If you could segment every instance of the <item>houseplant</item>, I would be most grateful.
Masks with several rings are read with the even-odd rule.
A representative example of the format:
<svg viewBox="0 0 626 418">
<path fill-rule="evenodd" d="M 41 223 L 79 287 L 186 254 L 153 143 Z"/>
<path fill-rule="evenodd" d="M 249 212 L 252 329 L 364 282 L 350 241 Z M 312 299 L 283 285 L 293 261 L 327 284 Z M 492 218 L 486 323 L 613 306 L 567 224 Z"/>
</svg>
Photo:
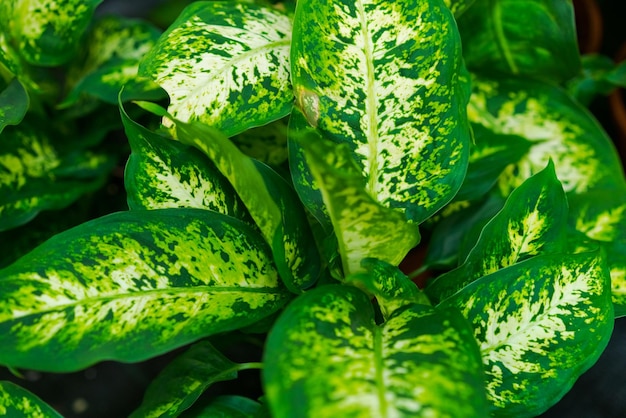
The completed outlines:
<svg viewBox="0 0 626 418">
<path fill-rule="evenodd" d="M 83 125 L 116 106 L 120 117 L 103 128 L 123 125 L 131 150 L 125 174 L 129 210 L 113 213 L 60 232 L 0 270 L 0 331 L 4 345 L 0 362 L 12 368 L 70 373 L 105 359 L 134 363 L 191 344 L 152 383 L 134 416 L 211 416 L 221 411 L 229 416 L 488 416 L 532 416 L 547 410 L 600 355 L 611 333 L 613 320 L 624 312 L 623 220 L 625 183 L 617 155 L 602 128 L 562 85 L 573 91 L 584 82 L 570 3 L 545 1 L 481 1 L 326 2 L 309 0 L 296 3 L 192 2 L 162 35 L 146 23 L 112 19 L 97 20 L 82 38 L 97 1 L 67 20 L 31 1 L 44 22 L 36 35 L 21 24 L 26 9 L 2 5 L 1 68 L 6 81 L 2 101 L 2 186 L 6 189 L 0 220 L 5 231 L 27 223 L 39 210 L 64 206 L 103 184 L 98 175 L 107 171 L 118 156 Z M 212 384 L 236 378 L 241 370 L 262 368 L 263 399 L 250 399 L 237 394 L 194 402 Z M 215 347 L 240 340 L 250 334 L 263 344 L 263 362 L 234 363 Z M 1 400 L 6 411 L 54 411 L 35 396 L 12 384 L 2 383 Z M 405 274 L 396 267 L 418 243 L 428 249 L 422 270 Z M 422 291 L 409 279 L 427 268 L 436 276 Z M 62 92 L 55 90 L 56 73 L 43 67 L 67 66 Z M 78 132 L 91 140 L 56 141 L 64 132 Z M 29 134 L 52 114 L 48 121 L 51 136 Z M 528 32 L 528 21 L 541 30 Z"/>
</svg>

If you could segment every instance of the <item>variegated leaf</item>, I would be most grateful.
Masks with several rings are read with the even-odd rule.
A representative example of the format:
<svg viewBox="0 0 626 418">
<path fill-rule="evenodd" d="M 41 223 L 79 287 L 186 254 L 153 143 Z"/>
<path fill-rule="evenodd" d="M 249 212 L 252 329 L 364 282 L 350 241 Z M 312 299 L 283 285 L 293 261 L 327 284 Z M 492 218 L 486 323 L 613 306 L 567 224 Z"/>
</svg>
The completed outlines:
<svg viewBox="0 0 626 418">
<path fill-rule="evenodd" d="M 29 108 L 29 96 L 21 82 L 16 78 L 14 78 L 0 94 L 0 135 L 7 125 L 16 125 L 21 122 Z"/>
<path fill-rule="evenodd" d="M 62 208 L 68 205 L 87 192 L 97 189 L 103 182 L 113 163 L 110 156 L 86 151 L 68 151 L 52 142 L 49 133 L 36 127 L 33 121 L 24 122 L 17 126 L 9 126 L 3 131 L 0 143 L 0 232 L 28 222 L 41 210 Z"/>
<path fill-rule="evenodd" d="M 613 310 L 611 299 L 609 275 L 604 258 L 600 251 L 590 253 L 541 255 L 501 270 L 477 280 L 443 302 L 441 306 L 458 308 L 473 325 L 474 334 L 480 345 L 487 381 L 487 390 L 492 407 L 491 416 L 504 416 L 533 417 L 545 411 L 569 391 L 574 381 L 596 361 L 608 343 L 613 327 Z"/>
<path fill-rule="evenodd" d="M 376 325 L 372 304 L 366 294 L 351 286 L 331 285 L 319 287 L 300 296 L 283 312 L 269 335 L 264 356 L 263 380 L 270 411 L 275 418 L 309 417 L 370 417 L 375 418 L 433 416 L 476 417 L 487 416 L 480 359 L 471 330 L 456 310 L 438 310 L 422 305 L 412 305 L 397 312 L 382 325 Z"/>
<path fill-rule="evenodd" d="M 626 316 L 626 259 L 624 255 L 626 254 L 626 239 L 622 239 L 609 243 L 603 243 L 602 245 L 607 254 L 607 262 L 609 266 L 611 281 L 611 290 L 614 309 L 615 317 L 622 317 Z"/>
<path fill-rule="evenodd" d="M 477 0 L 471 8 L 457 20 L 463 41 L 463 55 L 470 70 L 485 73 L 499 73 L 536 78 L 557 83 L 568 80 L 580 71 L 581 65 L 576 33 L 572 1 L 550 0 Z"/>
<path fill-rule="evenodd" d="M 468 9 L 469 9 L 476 0 L 443 0 L 446 5 L 452 12 L 457 19 L 460 16 Z"/>
<path fill-rule="evenodd" d="M 155 44 L 161 33 L 159 29 L 146 22 L 110 16 L 95 21 L 82 45 L 81 52 L 68 72 L 68 78 L 67 82 L 70 88 L 67 96 L 60 107 L 67 107 L 76 103 L 84 95 L 92 96 L 111 104 L 117 104 L 120 88 L 124 86 L 125 96 L 134 96 L 142 92 L 142 98 L 147 92 L 158 97 L 160 90 L 158 86 L 146 78 L 142 79 L 137 76 L 137 71 L 140 60 Z"/>
<path fill-rule="evenodd" d="M 451 295 L 472 281 L 536 255 L 565 251 L 567 244 L 566 230 L 568 210 L 567 201 L 564 191 L 555 174 L 554 165 L 550 162 L 546 168 L 527 180 L 509 196 L 502 210 L 483 227 L 478 241 L 458 268 L 440 276 L 427 287 L 427 294 L 434 300 L 441 300 Z"/>
<path fill-rule="evenodd" d="M 624 184 L 621 164 L 611 140 L 592 115 L 563 91 L 557 87 L 540 82 L 518 79 L 483 79 L 476 77 L 473 84 L 473 92 L 468 110 L 470 120 L 497 134 L 514 135 L 523 137 L 532 142 L 530 150 L 522 159 L 508 167 L 499 179 L 498 186 L 502 194 L 506 196 L 525 180 L 545 167 L 550 158 L 554 161 L 557 175 L 566 192 L 576 194 L 599 188 L 620 186 Z"/>
<path fill-rule="evenodd" d="M 198 150 L 152 132 L 132 120 L 120 103 L 120 111 L 126 134 L 129 140 L 132 152 L 127 163 L 124 176 L 126 191 L 130 210 L 184 207 L 191 207 L 213 210 L 251 223 L 250 216 L 231 185 L 210 160 Z"/>
<path fill-rule="evenodd" d="M 76 51 L 83 34 L 91 20 L 95 8 L 103 0 L 68 0 L 61 2 L 57 0 L 22 0 L 20 1 L 3 1 L 0 5 L 0 32 L 4 31 L 7 35 L 9 42 L 14 44 L 22 57 L 31 64 L 46 66 L 54 66 L 66 63 Z"/>
<path fill-rule="evenodd" d="M 469 131 L 466 115 L 468 79 L 463 77 L 460 40 L 453 16 L 442 1 L 328 1 L 301 0 L 297 3 L 291 57 L 292 75 L 297 103 L 311 125 L 335 142 L 348 144 L 366 180 L 366 190 L 377 201 L 388 207 L 402 210 L 410 220 L 419 223 L 431 215 L 452 198 L 460 186 L 467 166 Z"/>
<path fill-rule="evenodd" d="M 0 381 L 0 416 L 11 417 L 55 418 L 62 418 L 62 416 L 51 407 L 35 395 L 15 384 L 7 381 Z"/>
<path fill-rule="evenodd" d="M 190 407 L 209 386 L 216 382 L 236 379 L 238 371 L 242 369 L 240 365 L 229 360 L 207 341 L 202 341 L 193 345 L 167 365 L 151 383 L 146 391 L 142 404 L 128 418 L 171 417 L 176 417 L 183 411 Z"/>
<path fill-rule="evenodd" d="M 158 210 L 121 212 L 93 220 L 55 236 L 10 266 L 0 271 L 0 338 L 3 342 L 0 363 L 8 366 L 58 372 L 77 370 L 104 359 L 128 362 L 144 360 L 209 335 L 246 326 L 276 311 L 289 299 L 289 294 L 280 283 L 267 246 L 257 232 L 236 219 L 210 211 L 199 209 L 162 209 Z"/>
<path fill-rule="evenodd" d="M 352 153 L 346 144 L 337 145 L 324 140 L 311 142 L 304 141 L 300 144 L 304 147 L 308 164 L 317 184 L 320 188 L 337 237 L 345 275 L 362 271 L 361 261 L 366 258 L 375 258 L 397 266 L 411 249 L 419 243 L 420 237 L 417 224 L 407 221 L 405 216 L 400 212 L 381 205 L 367 191 L 366 180 L 352 157 Z"/>
<path fill-rule="evenodd" d="M 250 129 L 231 138 L 231 139 L 243 153 L 259 161 L 272 166 L 279 166 L 287 161 L 288 157 L 287 140 L 287 126 L 286 117 L 263 126 Z"/>
<path fill-rule="evenodd" d="M 230 2 L 195 2 L 184 10 L 179 17 L 162 36 L 155 47 L 147 54 L 140 67 L 140 75 L 150 77 L 168 93 L 171 101 L 168 110 L 174 117 L 185 122 L 198 121 L 213 127 L 231 136 L 253 127 L 262 125 L 287 115 L 291 108 L 293 99 L 289 78 L 289 54 L 292 24 L 289 17 L 275 9 L 250 3 Z M 163 123 L 170 124 L 166 118 Z"/>
</svg>

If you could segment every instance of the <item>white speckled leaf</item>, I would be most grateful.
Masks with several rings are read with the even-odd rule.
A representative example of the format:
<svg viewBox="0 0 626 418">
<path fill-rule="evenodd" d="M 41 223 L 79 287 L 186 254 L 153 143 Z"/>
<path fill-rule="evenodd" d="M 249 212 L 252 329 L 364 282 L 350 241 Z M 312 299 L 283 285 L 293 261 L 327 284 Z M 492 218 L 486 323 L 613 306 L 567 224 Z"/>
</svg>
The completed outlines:
<svg viewBox="0 0 626 418">
<path fill-rule="evenodd" d="M 203 209 L 159 209 L 146 211 L 120 212 L 91 221 L 57 235 L 0 272 L 0 338 L 3 342 L 0 363 L 14 367 L 59 372 L 77 370 L 104 359 L 126 362 L 142 361 L 209 335 L 243 327 L 269 315 L 281 307 L 290 297 L 278 278 L 269 249 L 257 232 L 234 218 Z"/>
<path fill-rule="evenodd" d="M 42 210 L 63 208 L 85 193 L 97 189 L 103 182 L 111 167 L 113 162 L 109 156 L 80 150 L 74 152 L 63 150 L 53 142 L 49 133 L 37 127 L 33 121 L 24 121 L 20 125 L 5 127 L 0 142 L 0 232 L 26 223 Z"/>
<path fill-rule="evenodd" d="M 62 64 L 68 61 L 76 51 L 84 31 L 90 22 L 95 8 L 103 0 L 23 0 L 17 1 L 12 0 L 0 2 L 0 32 L 4 31 L 12 44 L 16 45 L 20 55 L 31 64 L 46 66 L 54 66 Z"/>
<path fill-rule="evenodd" d="M 316 141 L 310 142 L 305 140 L 301 141 L 310 169 L 320 189 L 337 237 L 345 275 L 362 271 L 361 261 L 366 258 L 375 258 L 397 266 L 411 249 L 419 243 L 420 237 L 417 224 L 408 221 L 402 213 L 384 206 L 375 200 L 366 190 L 366 180 L 352 157 L 352 153 L 346 144 L 337 145 L 329 141 Z"/>
<path fill-rule="evenodd" d="M 125 169 L 124 180 L 128 203 L 130 210 L 184 207 L 192 207 L 213 210 L 251 223 L 250 215 L 229 182 L 206 156 L 196 149 L 152 132 L 131 119 L 120 104 L 120 111 L 125 129 L 132 151 Z"/>
<path fill-rule="evenodd" d="M 24 87 L 18 78 L 14 78 L 0 94 L 0 135 L 7 125 L 16 125 L 21 122 L 29 108 L 29 97 Z"/>
<path fill-rule="evenodd" d="M 62 418 L 62 416 L 51 407 L 36 396 L 28 391 L 13 383 L 8 381 L 0 381 L 0 416 L 12 417 L 55 418 Z"/>
<path fill-rule="evenodd" d="M 590 253 L 543 255 L 527 260 L 477 280 L 439 305 L 458 308 L 471 323 L 480 346 L 487 379 L 487 391 L 492 406 L 491 415 L 498 417 L 531 417 L 541 414 L 561 398 L 581 374 L 594 364 L 606 346 L 611 334 L 614 320 L 610 288 L 610 278 L 602 252 L 596 251 Z"/>
<path fill-rule="evenodd" d="M 482 370 L 475 340 L 467 323 L 456 310 L 436 310 L 429 306 L 414 304 L 398 311 L 382 325 L 375 324 L 373 307 L 368 296 L 352 286 L 331 285 L 319 287 L 300 296 L 282 313 L 269 335 L 264 356 L 263 381 L 270 410 L 274 418 L 313 417 L 368 417 L 375 418 L 435 416 L 466 417 L 487 417 Z"/>
<path fill-rule="evenodd" d="M 229 2 L 196 2 L 186 8 L 140 64 L 140 75 L 150 77 L 168 93 L 171 101 L 167 111 L 183 122 L 199 121 L 220 130 L 229 136 L 242 132 L 251 127 L 262 125 L 287 115 L 291 109 L 293 97 L 289 80 L 289 52 L 291 40 L 291 21 L 288 16 L 274 9 L 249 3 Z"/>
<path fill-rule="evenodd" d="M 554 166 L 551 162 L 546 168 L 527 180 L 509 196 L 502 210 L 485 225 L 476 244 L 459 267 L 438 277 L 427 286 L 428 295 L 434 300 L 445 299 L 472 281 L 539 254 L 555 253 L 564 251 L 567 245 L 566 230 L 568 218 L 568 208 L 566 196 L 560 183 L 555 175 Z"/>
<path fill-rule="evenodd" d="M 297 104 L 311 124 L 334 142 L 348 144 L 366 180 L 366 190 L 377 201 L 388 207 L 402 210 L 409 219 L 419 224 L 452 198 L 460 186 L 467 166 L 469 131 L 466 114 L 468 80 L 463 75 L 460 38 L 452 14 L 441 0 L 398 1 L 364 0 L 354 1 L 302 0 L 297 3 L 291 56 L 292 78 Z"/>
<path fill-rule="evenodd" d="M 567 193 L 580 193 L 599 187 L 611 187 L 624 183 L 621 165 L 613 144 L 603 129 L 590 113 L 559 88 L 545 83 L 512 78 L 508 79 L 483 79 L 476 77 L 473 84 L 473 91 L 468 109 L 469 120 L 481 125 L 497 134 L 516 135 L 527 139 L 532 142 L 530 150 L 522 159 L 508 167 L 499 179 L 498 186 L 502 194 L 506 196 L 526 179 L 544 168 L 551 158 L 554 162 L 557 175 Z"/>
</svg>

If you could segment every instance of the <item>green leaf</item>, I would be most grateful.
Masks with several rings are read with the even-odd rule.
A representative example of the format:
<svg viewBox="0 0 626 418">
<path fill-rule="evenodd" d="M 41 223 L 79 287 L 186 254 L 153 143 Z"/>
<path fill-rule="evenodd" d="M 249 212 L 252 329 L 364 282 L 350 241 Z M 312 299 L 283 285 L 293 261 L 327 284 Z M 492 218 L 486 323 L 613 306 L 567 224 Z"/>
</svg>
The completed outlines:
<svg viewBox="0 0 626 418">
<path fill-rule="evenodd" d="M 626 61 L 617 64 L 610 58 L 604 55 L 592 54 L 582 56 L 582 71 L 574 78 L 567 82 L 567 88 L 570 93 L 577 101 L 588 107 L 597 94 L 609 95 L 617 86 L 626 87 Z"/>
<path fill-rule="evenodd" d="M 263 413 L 263 406 L 257 402 L 245 397 L 233 395 L 222 395 L 213 399 L 206 405 L 204 405 L 200 408 L 195 407 L 185 412 L 180 418 L 249 418 L 264 417 Z"/>
<path fill-rule="evenodd" d="M 301 143 L 304 148 L 308 164 L 317 184 L 320 188 L 337 237 L 345 275 L 362 271 L 361 261 L 366 258 L 375 258 L 397 266 L 411 249 L 419 243 L 420 236 L 417 224 L 408 221 L 401 212 L 381 205 L 367 192 L 366 181 L 363 177 L 360 169 L 354 161 L 350 150 L 346 144 L 337 145 L 324 140 L 311 142 L 305 141 Z"/>
<path fill-rule="evenodd" d="M 279 166 L 287 161 L 288 157 L 287 140 L 287 128 L 286 117 L 263 126 L 250 129 L 231 138 L 231 139 L 243 153 L 259 161 L 271 166 Z"/>
<path fill-rule="evenodd" d="M 530 178 L 512 192 L 501 211 L 483 227 L 478 241 L 458 268 L 440 276 L 428 285 L 427 292 L 431 299 L 438 300 L 445 299 L 469 283 L 477 279 L 533 256 L 564 251 L 567 244 L 566 229 L 568 218 L 568 209 L 566 196 L 555 174 L 554 165 L 550 162 L 546 168 Z"/>
<path fill-rule="evenodd" d="M 322 1 L 303 0 L 297 3 L 291 56 L 292 76 L 297 104 L 311 125 L 332 141 L 347 144 L 367 181 L 366 190 L 377 201 L 388 207 L 403 211 L 410 220 L 418 223 L 429 217 L 452 198 L 460 186 L 467 166 L 469 131 L 466 115 L 468 80 L 464 75 L 460 39 L 453 16 L 441 1 Z"/>
<path fill-rule="evenodd" d="M 311 230 L 308 225 L 306 214 L 294 191 L 288 183 L 269 167 L 245 155 L 227 138 L 220 132 L 208 126 L 198 123 L 187 124 L 174 119 L 176 138 L 183 143 L 198 148 L 211 159 L 217 168 L 229 181 L 245 205 L 254 221 L 271 247 L 275 262 L 281 277 L 290 290 L 297 293 L 313 284 L 320 274 L 321 263 Z M 148 102 L 137 102 L 145 109 L 163 117 L 173 118 L 159 106 Z"/>
<path fill-rule="evenodd" d="M 208 158 L 196 149 L 152 132 L 130 119 L 123 107 L 120 103 L 120 111 L 126 134 L 129 140 L 132 151 L 126 166 L 124 178 L 130 210 L 176 207 L 191 207 L 213 210 L 246 221 L 250 224 L 250 216 L 227 179 L 222 175 Z"/>
<path fill-rule="evenodd" d="M 29 96 L 21 82 L 15 77 L 8 85 L 4 91 L 0 92 L 0 134 L 7 125 L 17 125 L 21 122 L 29 108 Z"/>
<path fill-rule="evenodd" d="M 110 156 L 82 150 L 68 151 L 52 142 L 50 133 L 36 127 L 34 121 L 24 122 L 16 127 L 8 127 L 3 131 L 0 143 L 0 232 L 27 223 L 42 210 L 64 208 L 82 195 L 101 186 L 113 163 Z"/>
<path fill-rule="evenodd" d="M 571 1 L 553 0 L 477 0 L 470 9 L 459 18 L 458 23 L 463 43 L 463 53 L 467 67 L 476 72 L 518 75 L 557 83 L 568 80 L 579 72 L 581 66 L 576 35 L 573 6 Z"/>
<path fill-rule="evenodd" d="M 15 417 L 59 418 L 63 417 L 50 406 L 33 394 L 13 383 L 6 381 L 0 381 L 0 416 Z"/>
<path fill-rule="evenodd" d="M 498 188 L 505 197 L 526 179 L 544 168 L 550 158 L 554 161 L 557 174 L 566 192 L 577 194 L 596 188 L 613 187 L 624 183 L 621 164 L 611 140 L 589 111 L 573 100 L 569 95 L 559 88 L 540 82 L 515 78 L 491 80 L 476 78 L 468 112 L 471 121 L 484 127 L 495 134 L 513 135 L 522 137 L 532 142 L 530 150 L 522 159 L 508 167 L 498 181 Z"/>
<path fill-rule="evenodd" d="M 124 85 L 125 96 L 136 96 L 141 93 L 143 98 L 147 92 L 158 97 L 160 88 L 148 79 L 137 77 L 137 71 L 140 59 L 154 46 L 161 33 L 159 29 L 146 22 L 113 16 L 108 16 L 95 22 L 82 46 L 81 54 L 73 61 L 68 73 L 68 78 L 67 82 L 70 87 L 67 97 L 59 107 L 67 107 L 79 101 L 83 95 L 93 96 L 110 104 L 117 104 L 119 91 Z"/>
<path fill-rule="evenodd" d="M 476 0 L 443 0 L 446 5 L 452 12 L 457 19 L 462 14 L 468 9 L 469 9 Z"/>
<path fill-rule="evenodd" d="M 288 16 L 274 9 L 249 3 L 227 2 L 195 2 L 184 10 L 179 17 L 162 36 L 155 47 L 147 54 L 140 66 L 140 75 L 150 77 L 168 93 L 171 101 L 167 111 L 183 122 L 199 121 L 215 128 L 230 136 L 287 116 L 292 106 L 293 96 L 289 80 L 289 53 L 291 38 L 291 22 Z"/>
<path fill-rule="evenodd" d="M 414 305 L 397 312 L 382 325 L 374 323 L 374 311 L 368 295 L 351 286 L 329 285 L 317 288 L 298 297 L 283 313 L 268 336 L 264 358 L 263 381 L 272 416 L 279 418 L 320 417 L 410 417 L 435 415 L 439 416 L 476 417 L 487 416 L 480 360 L 471 330 L 456 310 L 435 310 L 430 306 Z"/>
<path fill-rule="evenodd" d="M 281 285 L 271 259 L 269 249 L 257 232 L 236 219 L 210 211 L 199 209 L 162 209 L 158 210 L 121 212 L 93 220 L 55 236 L 10 266 L 0 271 L 0 336 L 4 345 L 0 357 L 1 365 L 58 372 L 77 370 L 104 359 L 127 362 L 140 361 L 171 350 L 206 336 L 243 327 L 273 313 L 287 301 L 290 295 Z"/>
<path fill-rule="evenodd" d="M 207 341 L 202 341 L 193 345 L 167 365 L 151 383 L 146 391 L 142 404 L 131 414 L 129 418 L 170 417 L 176 417 L 183 411 L 190 407 L 209 386 L 217 382 L 236 379 L 238 371 L 241 369 L 239 364 L 232 362 L 223 355 Z"/>
<path fill-rule="evenodd" d="M 487 379 L 487 391 L 492 407 L 491 416 L 528 417 L 540 415 L 568 392 L 576 379 L 596 361 L 608 343 L 613 327 L 613 308 L 611 302 L 609 276 L 603 255 L 596 251 L 592 253 L 541 255 L 498 271 L 475 281 L 443 302 L 441 306 L 459 308 L 474 328 L 474 334 L 479 343 Z"/>
<path fill-rule="evenodd" d="M 66 63 L 76 51 L 83 34 L 91 20 L 95 8 L 103 0 L 69 0 L 62 2 L 54 0 L 24 0 L 19 2 L 13 1 L 4 1 L 0 6 L 0 30 L 5 32 L 9 40 L 24 59 L 31 64 L 43 66 L 56 66 Z"/>
</svg>

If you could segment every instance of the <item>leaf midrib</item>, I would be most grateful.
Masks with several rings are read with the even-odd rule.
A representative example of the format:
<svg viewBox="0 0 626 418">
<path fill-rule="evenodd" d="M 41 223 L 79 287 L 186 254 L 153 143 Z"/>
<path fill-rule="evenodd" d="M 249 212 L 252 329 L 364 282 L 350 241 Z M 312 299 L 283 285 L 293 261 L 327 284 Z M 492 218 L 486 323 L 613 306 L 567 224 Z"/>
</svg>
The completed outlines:
<svg viewBox="0 0 626 418">
<path fill-rule="evenodd" d="M 501 4 L 500 0 L 489 0 L 489 6 L 491 13 L 492 28 L 498 48 L 502 54 L 505 61 L 513 74 L 518 74 L 519 70 L 511 52 L 504 31 L 502 23 Z"/>
</svg>

